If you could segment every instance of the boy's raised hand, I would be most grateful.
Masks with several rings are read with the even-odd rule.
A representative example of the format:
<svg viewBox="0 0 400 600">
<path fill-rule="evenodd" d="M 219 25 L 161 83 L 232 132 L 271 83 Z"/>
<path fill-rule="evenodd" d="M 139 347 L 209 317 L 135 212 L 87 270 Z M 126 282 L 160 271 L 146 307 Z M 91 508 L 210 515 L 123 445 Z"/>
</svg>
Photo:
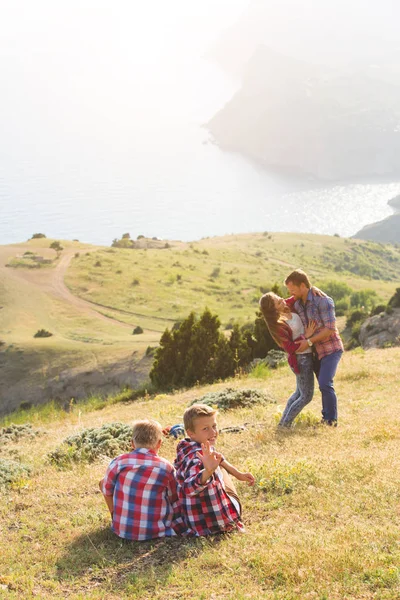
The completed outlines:
<svg viewBox="0 0 400 600">
<path fill-rule="evenodd" d="M 197 452 L 197 457 L 201 460 L 206 471 L 212 474 L 218 467 L 222 460 L 222 454 L 213 450 L 211 445 L 209 441 L 205 441 L 207 442 L 201 444 L 202 449 L 202 453 Z"/>
</svg>

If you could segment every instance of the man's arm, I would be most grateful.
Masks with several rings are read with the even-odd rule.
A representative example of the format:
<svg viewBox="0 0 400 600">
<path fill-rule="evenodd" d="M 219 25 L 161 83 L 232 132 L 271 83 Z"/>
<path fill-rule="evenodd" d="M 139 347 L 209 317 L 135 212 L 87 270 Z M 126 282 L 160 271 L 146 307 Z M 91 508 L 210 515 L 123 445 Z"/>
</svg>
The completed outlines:
<svg viewBox="0 0 400 600">
<path fill-rule="evenodd" d="M 112 517 L 113 515 L 113 495 L 108 495 L 104 494 L 102 484 L 103 484 L 103 480 L 104 479 L 100 480 L 99 485 L 100 490 L 102 493 L 105 500 L 107 506 Z"/>
<path fill-rule="evenodd" d="M 324 341 L 329 338 L 332 334 L 334 330 L 325 327 L 318 332 L 314 334 L 308 338 L 313 344 Z M 300 353 L 305 351 L 309 346 L 307 339 L 300 341 L 299 344 L 300 344 L 295 353 Z"/>
</svg>

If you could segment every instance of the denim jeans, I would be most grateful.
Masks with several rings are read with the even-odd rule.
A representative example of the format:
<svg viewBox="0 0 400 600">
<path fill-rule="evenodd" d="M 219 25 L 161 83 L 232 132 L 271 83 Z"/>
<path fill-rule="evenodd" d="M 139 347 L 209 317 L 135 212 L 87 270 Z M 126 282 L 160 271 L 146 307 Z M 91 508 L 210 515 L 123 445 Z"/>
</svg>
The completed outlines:
<svg viewBox="0 0 400 600">
<path fill-rule="evenodd" d="M 322 416 L 325 421 L 337 421 L 337 399 L 333 384 L 333 379 L 336 373 L 337 367 L 343 353 L 342 351 L 338 351 L 323 357 L 320 361 L 320 371 L 318 377 L 319 388 L 322 395 Z"/>
<path fill-rule="evenodd" d="M 280 421 L 278 426 L 290 426 L 294 419 L 301 411 L 312 399 L 314 391 L 314 377 L 312 357 L 312 353 L 296 355 L 300 372 L 296 377 L 297 386 L 295 391 L 288 400 Z"/>
</svg>

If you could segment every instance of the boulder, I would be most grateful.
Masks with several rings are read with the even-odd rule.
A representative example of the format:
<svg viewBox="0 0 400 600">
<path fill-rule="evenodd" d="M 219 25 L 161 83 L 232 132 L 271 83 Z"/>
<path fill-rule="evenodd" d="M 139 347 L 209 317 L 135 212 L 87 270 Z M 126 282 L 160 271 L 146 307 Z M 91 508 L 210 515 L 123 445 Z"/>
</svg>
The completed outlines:
<svg viewBox="0 0 400 600">
<path fill-rule="evenodd" d="M 368 318 L 361 326 L 359 337 L 361 344 L 364 349 L 377 348 L 383 348 L 391 346 L 400 345 L 400 308 L 396 308 L 389 314 L 385 312 Z"/>
</svg>

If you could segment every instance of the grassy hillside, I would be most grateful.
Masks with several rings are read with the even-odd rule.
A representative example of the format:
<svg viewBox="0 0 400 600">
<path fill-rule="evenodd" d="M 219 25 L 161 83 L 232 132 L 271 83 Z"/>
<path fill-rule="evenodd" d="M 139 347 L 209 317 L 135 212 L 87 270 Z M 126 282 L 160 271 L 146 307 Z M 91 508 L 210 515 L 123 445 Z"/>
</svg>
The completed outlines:
<svg viewBox="0 0 400 600">
<path fill-rule="evenodd" d="M 391 297 L 400 279 L 400 253 L 397 247 L 335 237 L 299 234 L 265 233 L 205 239 L 191 243 L 150 241 L 159 248 L 128 250 L 93 246 L 76 242 L 60 241 L 64 249 L 59 256 L 49 247 L 53 240 L 37 239 L 24 243 L 0 247 L 0 341 L 5 343 L 0 348 L 0 414 L 10 411 L 22 402 L 43 402 L 56 397 L 66 401 L 102 390 L 105 394 L 127 384 L 133 387 L 146 378 L 151 361 L 145 357 L 146 347 L 157 345 L 161 332 L 193 310 L 200 312 L 207 306 L 220 317 L 223 326 L 234 320 L 243 322 L 254 319 L 262 289 L 282 281 L 293 268 L 301 266 L 311 275 L 313 282 L 322 285 L 330 279 L 347 282 L 354 290 L 373 288 L 384 301 Z M 32 254 L 54 261 L 33 269 Z M 34 333 L 43 328 L 52 333 L 53 337 L 36 339 Z M 143 334 L 131 335 L 136 325 L 145 329 Z"/>
<path fill-rule="evenodd" d="M 41 402 L 54 398 L 69 398 L 85 395 L 103 386 L 105 393 L 127 383 L 133 385 L 146 377 L 148 370 L 148 361 L 142 359 L 147 346 L 156 344 L 160 333 L 147 331 L 140 336 L 132 336 L 133 327 L 102 315 L 73 297 L 64 286 L 62 261 L 78 252 L 96 250 L 93 246 L 69 242 L 62 242 L 65 249 L 57 261 L 55 251 L 48 249 L 51 240 L 33 240 L 28 243 L 0 247 L 0 340 L 4 343 L 0 348 L 0 414 L 15 408 L 22 402 Z M 12 267 L 5 266 L 29 250 L 55 258 L 55 263 L 40 268 Z M 33 338 L 38 329 L 45 329 L 54 335 L 47 338 Z M 112 364 L 115 372 L 109 372 Z"/>
<path fill-rule="evenodd" d="M 82 298 L 123 311 L 121 318 L 130 322 L 135 317 L 143 326 L 160 330 L 188 314 L 191 310 L 202 311 L 205 305 L 218 314 L 225 325 L 232 319 L 244 320 L 253 318 L 260 295 L 260 287 L 282 282 L 290 271 L 300 266 L 309 273 L 315 283 L 323 284 L 328 278 L 344 281 L 354 289 L 371 288 L 386 300 L 392 295 L 395 287 L 393 281 L 400 281 L 400 253 L 398 248 L 371 243 L 328 236 L 272 233 L 228 236 L 206 239 L 190 244 L 178 244 L 168 249 L 129 250 L 110 248 L 82 255 L 72 261 L 66 277 L 66 283 L 71 291 Z"/>
<path fill-rule="evenodd" d="M 108 406 L 93 412 L 82 412 L 78 407 L 47 422 L 40 411 L 30 414 L 34 426 L 43 433 L 32 439 L 0 444 L 0 458 L 16 457 L 31 468 L 31 475 L 3 492 L 0 507 L 0 538 L 1 548 L 0 597 L 18 600 L 28 598 L 111 599 L 179 599 L 184 597 L 207 600 L 237 599 L 296 600 L 392 599 L 400 597 L 400 550 L 399 481 L 400 421 L 398 414 L 400 348 L 364 352 L 360 350 L 344 354 L 336 380 L 339 399 L 339 428 L 307 425 L 320 415 L 320 396 L 317 392 L 308 412 L 316 418 L 304 419 L 295 429 L 282 433 L 276 431 L 274 415 L 293 389 L 294 377 L 286 365 L 264 379 L 242 378 L 229 382 L 229 386 L 266 389 L 277 399 L 277 405 L 227 411 L 219 415 L 219 426 L 248 423 L 260 425 L 239 434 L 221 434 L 217 445 L 232 463 L 253 470 L 259 484 L 264 477 L 264 489 L 239 484 L 247 533 L 196 540 L 163 540 L 158 542 L 124 543 L 109 532 L 109 517 L 97 485 L 108 463 L 109 457 L 88 466 L 79 464 L 74 470 L 59 471 L 47 462 L 47 454 L 58 446 L 67 435 L 115 421 L 129 423 L 137 417 L 150 416 L 168 425 L 180 421 L 187 403 L 208 391 L 222 389 L 226 383 L 194 389 L 173 395 Z M 166 439 L 161 453 L 172 461 L 176 443 Z"/>
</svg>

